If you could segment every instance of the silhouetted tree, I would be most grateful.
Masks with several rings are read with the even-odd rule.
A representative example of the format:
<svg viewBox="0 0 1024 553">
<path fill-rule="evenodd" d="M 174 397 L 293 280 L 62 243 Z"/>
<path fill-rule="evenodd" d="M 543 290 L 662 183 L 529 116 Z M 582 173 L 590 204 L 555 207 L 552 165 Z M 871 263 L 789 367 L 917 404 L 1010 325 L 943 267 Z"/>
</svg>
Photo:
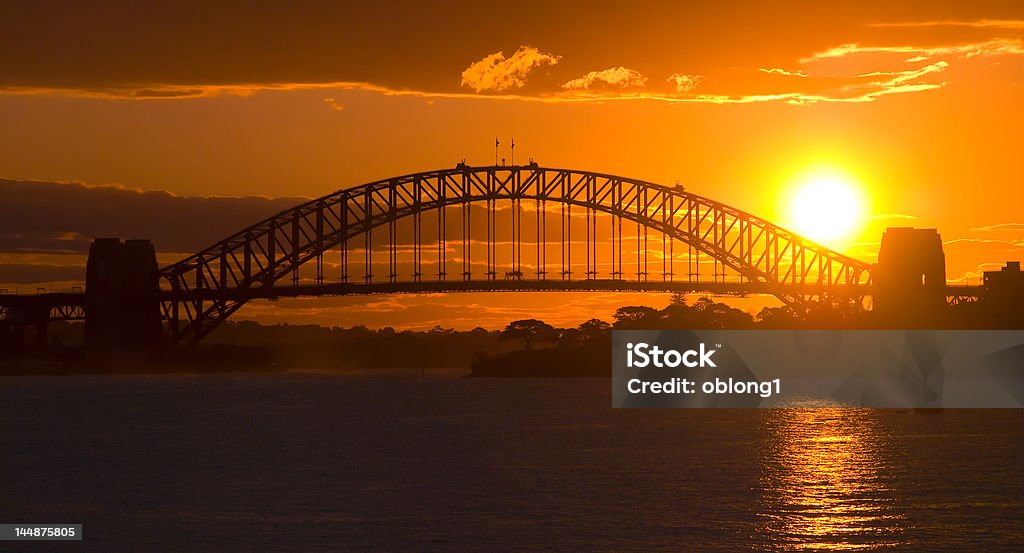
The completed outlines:
<svg viewBox="0 0 1024 553">
<path fill-rule="evenodd" d="M 687 301 L 685 292 L 672 292 L 670 300 L 670 306 L 687 306 Z"/>
<path fill-rule="evenodd" d="M 572 347 L 575 346 L 581 346 L 601 339 L 606 338 L 611 329 L 611 325 L 604 321 L 595 318 L 584 322 L 576 328 L 570 328 L 561 330 L 561 334 L 559 340 L 559 345 Z"/>
<path fill-rule="evenodd" d="M 686 305 L 685 301 L 678 302 L 673 301 L 660 311 L 662 328 L 692 328 L 699 325 L 699 314 L 693 306 Z"/>
<path fill-rule="evenodd" d="M 765 307 L 756 315 L 755 320 L 759 325 L 766 328 L 781 329 L 796 328 L 799 323 L 799 319 L 793 309 L 788 306 L 782 306 L 778 307 Z"/>
<path fill-rule="evenodd" d="M 558 339 L 559 333 L 555 328 L 548 324 L 536 319 L 528 319 L 510 322 L 499 336 L 499 340 L 517 340 L 523 342 L 525 350 L 530 350 L 535 343 L 553 343 Z"/>
<path fill-rule="evenodd" d="M 576 328 L 569 328 L 565 329 L 558 329 L 559 333 L 558 344 L 561 347 L 578 347 L 584 343 L 584 338 L 581 332 Z"/>
<path fill-rule="evenodd" d="M 694 308 L 699 314 L 700 324 L 706 328 L 727 329 L 738 329 L 752 327 L 753 319 L 749 313 L 722 303 L 713 301 L 708 296 L 704 296 L 695 301 Z"/>
<path fill-rule="evenodd" d="M 643 323 L 652 321 L 658 317 L 659 311 L 651 307 L 645 306 L 625 306 L 617 309 L 613 316 L 615 320 L 614 328 L 634 328 L 645 325 Z"/>
<path fill-rule="evenodd" d="M 580 324 L 578 328 L 579 332 L 583 335 L 585 339 L 592 339 L 601 337 L 607 334 L 612 325 L 599 319 L 594 318 Z"/>
</svg>

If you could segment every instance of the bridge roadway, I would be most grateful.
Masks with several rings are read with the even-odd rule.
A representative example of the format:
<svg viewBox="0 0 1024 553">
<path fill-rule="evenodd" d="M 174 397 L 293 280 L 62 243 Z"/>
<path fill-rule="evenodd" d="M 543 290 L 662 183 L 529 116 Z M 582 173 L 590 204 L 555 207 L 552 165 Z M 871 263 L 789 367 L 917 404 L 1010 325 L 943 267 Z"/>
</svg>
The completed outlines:
<svg viewBox="0 0 1024 553">
<path fill-rule="evenodd" d="M 303 284 L 291 286 L 249 287 L 226 290 L 193 290 L 177 293 L 165 290 L 161 292 L 161 300 L 210 300 L 229 299 L 236 300 L 269 299 L 292 297 L 431 293 L 454 292 L 494 292 L 589 291 L 640 292 L 705 292 L 718 295 L 735 295 L 786 293 L 791 294 L 816 294 L 825 290 L 825 286 L 798 285 L 757 282 L 699 282 L 677 281 L 642 281 L 619 279 L 586 279 L 582 280 L 540 279 L 498 279 L 488 280 L 463 281 L 459 280 L 445 281 L 430 280 L 363 283 L 349 283 Z M 853 294 L 866 292 L 866 286 L 840 286 L 841 291 Z"/>
<path fill-rule="evenodd" d="M 81 292 L 58 292 L 54 293 L 28 294 L 24 295 L 14 294 L 0 294 L 0 319 L 20 323 L 37 324 L 39 319 L 44 319 L 48 321 L 61 320 L 84 320 L 85 294 Z"/>
</svg>

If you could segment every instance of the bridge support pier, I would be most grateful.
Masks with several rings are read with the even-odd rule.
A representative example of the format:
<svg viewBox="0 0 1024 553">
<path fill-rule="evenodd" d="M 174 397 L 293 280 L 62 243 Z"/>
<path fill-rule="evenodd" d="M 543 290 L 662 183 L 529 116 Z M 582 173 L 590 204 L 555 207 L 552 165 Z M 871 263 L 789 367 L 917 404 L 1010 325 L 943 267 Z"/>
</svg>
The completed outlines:
<svg viewBox="0 0 1024 553">
<path fill-rule="evenodd" d="M 154 246 L 147 240 L 127 240 L 123 242 L 116 238 L 98 238 L 91 244 L 87 266 L 85 304 L 86 308 L 85 325 L 85 341 L 87 346 L 94 349 L 108 349 L 156 344 L 161 338 L 162 332 L 159 297 L 158 268 Z"/>
<path fill-rule="evenodd" d="M 917 323 L 935 323 L 940 317 L 945 304 L 946 290 L 945 259 L 940 235 L 936 229 L 921 229 L 905 227 L 889 227 L 883 234 L 874 275 L 874 311 L 881 324 L 900 326 Z"/>
</svg>

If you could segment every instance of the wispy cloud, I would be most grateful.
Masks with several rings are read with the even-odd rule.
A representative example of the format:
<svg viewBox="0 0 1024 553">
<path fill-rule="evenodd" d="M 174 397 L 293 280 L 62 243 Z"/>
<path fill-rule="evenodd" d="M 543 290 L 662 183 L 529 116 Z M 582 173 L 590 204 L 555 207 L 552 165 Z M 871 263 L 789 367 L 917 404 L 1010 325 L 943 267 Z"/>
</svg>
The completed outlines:
<svg viewBox="0 0 1024 553">
<path fill-rule="evenodd" d="M 522 46 L 511 56 L 506 58 L 502 51 L 486 56 L 482 59 L 472 64 L 462 72 L 461 86 L 470 88 L 477 92 L 485 92 L 490 91 L 499 92 L 515 88 L 522 88 L 526 83 L 527 76 L 536 68 L 545 65 L 554 65 L 558 63 L 560 56 L 540 52 L 538 48 L 529 46 Z"/>
<path fill-rule="evenodd" d="M 823 102 L 856 103 L 871 102 L 882 96 L 938 89 L 945 86 L 946 82 L 927 82 L 919 80 L 924 77 L 945 71 L 949 64 L 944 61 L 939 61 L 917 69 L 893 72 L 880 72 L 856 75 L 851 77 L 839 77 L 835 79 L 846 83 L 820 93 L 789 92 L 776 94 L 735 96 L 717 96 L 711 95 L 699 96 L 695 99 L 712 103 L 750 103 L 779 101 L 799 105 Z"/>
<path fill-rule="evenodd" d="M 327 89 L 338 92 L 357 91 L 370 92 L 392 97 L 414 97 L 426 99 L 428 103 L 439 99 L 489 101 L 516 101 L 546 103 L 575 103 L 621 101 L 658 101 L 668 103 L 739 104 L 782 102 L 801 105 L 822 102 L 868 102 L 887 94 L 937 89 L 943 87 L 946 83 L 925 83 L 887 87 L 882 83 L 844 85 L 830 91 L 811 93 L 796 91 L 748 95 L 706 94 L 692 95 L 675 91 L 665 92 L 629 90 L 616 90 L 610 87 L 587 89 L 563 89 L 557 92 L 515 93 L 493 91 L 489 93 L 446 92 L 389 88 L 368 83 L 337 82 L 310 84 L 267 84 L 239 86 L 215 85 L 183 88 L 171 84 L 159 95 L 145 95 L 132 88 L 78 89 L 0 88 L 0 94 L 19 95 L 50 95 L 107 100 L 165 101 L 226 96 L 247 97 L 261 92 Z"/>
<path fill-rule="evenodd" d="M 1019 30 L 1024 30 L 1024 20 L 986 19 L 978 20 L 943 20 L 871 23 L 866 26 L 881 28 L 909 28 L 932 27 L 957 27 L 980 28 L 998 29 Z"/>
<path fill-rule="evenodd" d="M 242 84 L 198 84 L 192 85 L 170 84 L 121 85 L 114 87 L 93 87 L 87 88 L 65 87 L 53 87 L 47 88 L 14 86 L 0 87 L 0 94 L 15 95 L 53 95 L 86 98 L 114 100 L 169 100 L 207 98 L 226 96 L 248 97 L 260 92 L 318 90 L 364 90 L 382 92 L 389 90 L 383 87 L 363 82 L 323 82 L 321 83 L 264 83 Z M 327 97 L 323 100 L 329 103 Z"/>
<path fill-rule="evenodd" d="M 1016 38 L 998 38 L 986 41 L 962 44 L 932 47 L 924 47 L 909 45 L 869 46 L 856 43 L 846 44 L 815 53 L 799 61 L 804 64 L 829 59 L 839 58 L 861 54 L 896 54 L 908 56 L 905 62 L 916 62 L 927 61 L 946 56 L 969 58 L 982 56 L 1011 55 L 1024 54 L 1024 40 Z"/>
<path fill-rule="evenodd" d="M 992 225 L 970 228 L 970 231 L 982 232 L 1003 231 L 1024 231 L 1024 223 L 1009 222 L 1011 223 L 1001 223 Z"/>
<path fill-rule="evenodd" d="M 1021 247 L 1020 243 L 1006 240 L 990 239 L 966 238 L 956 238 L 942 242 L 944 246 L 951 246 L 970 245 L 974 247 L 980 246 L 1006 248 L 1017 248 Z"/>
<path fill-rule="evenodd" d="M 808 77 L 802 70 L 791 71 L 780 68 L 758 68 L 759 71 L 764 73 L 778 75 L 788 76 L 803 77 Z"/>
<path fill-rule="evenodd" d="M 596 88 L 627 88 L 644 87 L 648 78 L 637 71 L 621 66 L 598 71 L 592 71 L 583 76 L 564 83 L 561 87 L 567 90 L 590 90 Z"/>
<path fill-rule="evenodd" d="M 895 219 L 908 220 L 912 220 L 917 219 L 917 216 L 907 214 L 895 213 L 886 213 L 884 214 L 876 214 L 871 216 L 872 219 L 879 220 L 890 220 Z"/>
</svg>

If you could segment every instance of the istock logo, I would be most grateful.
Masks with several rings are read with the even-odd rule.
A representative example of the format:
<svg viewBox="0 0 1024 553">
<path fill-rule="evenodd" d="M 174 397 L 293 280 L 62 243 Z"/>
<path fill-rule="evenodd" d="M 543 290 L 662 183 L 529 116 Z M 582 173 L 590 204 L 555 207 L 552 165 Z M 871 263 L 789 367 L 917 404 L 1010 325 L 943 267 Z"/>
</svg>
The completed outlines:
<svg viewBox="0 0 1024 553">
<path fill-rule="evenodd" d="M 687 350 L 682 353 L 676 350 L 663 350 L 656 345 L 652 347 L 647 343 L 627 344 L 627 367 L 645 368 L 650 365 L 660 368 L 665 367 L 675 368 L 681 364 L 687 367 L 718 367 L 713 361 L 711 356 L 717 351 L 713 349 L 706 349 L 706 345 L 702 342 L 697 350 Z M 721 344 L 715 344 L 716 348 L 720 348 Z"/>
</svg>

